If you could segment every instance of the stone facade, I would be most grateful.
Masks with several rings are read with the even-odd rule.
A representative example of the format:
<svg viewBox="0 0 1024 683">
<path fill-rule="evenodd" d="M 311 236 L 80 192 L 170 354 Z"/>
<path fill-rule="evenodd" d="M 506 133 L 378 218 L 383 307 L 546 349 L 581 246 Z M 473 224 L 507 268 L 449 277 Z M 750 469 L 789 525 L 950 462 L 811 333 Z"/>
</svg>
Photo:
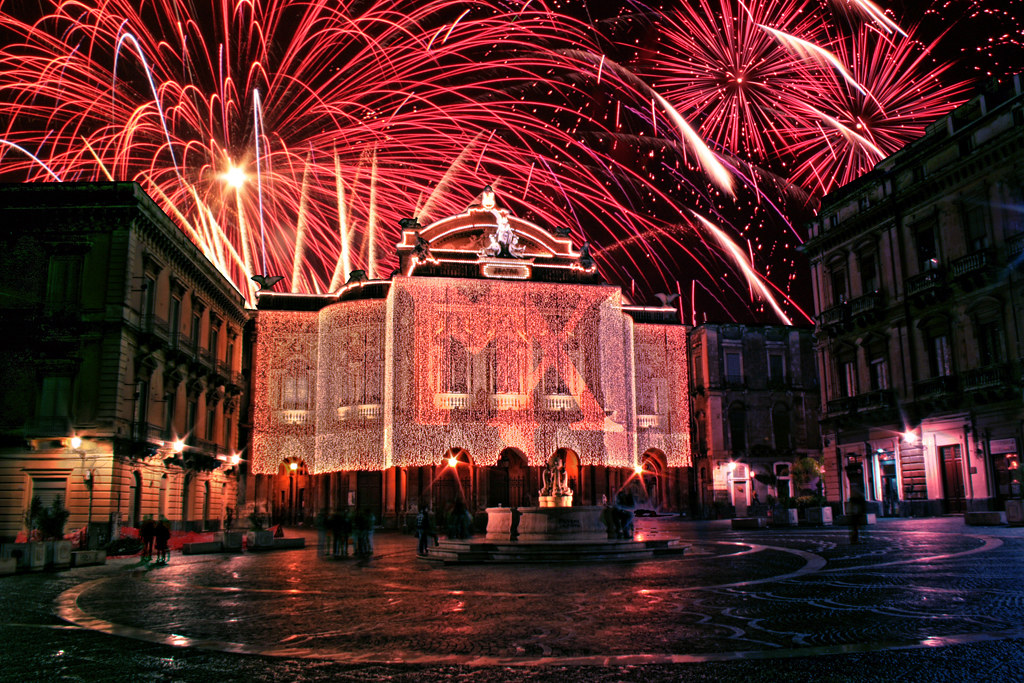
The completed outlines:
<svg viewBox="0 0 1024 683">
<path fill-rule="evenodd" d="M 798 496 L 802 491 L 788 479 L 791 464 L 801 457 L 820 457 L 820 442 L 818 426 L 818 385 L 814 362 L 812 330 L 794 327 L 732 324 L 704 324 L 691 330 L 689 345 L 696 482 L 701 515 L 747 515 L 751 504 L 767 504 L 769 497 Z M 777 476 L 778 481 L 772 486 L 754 478 L 756 474 Z"/>
<path fill-rule="evenodd" d="M 0 537 L 13 537 L 23 529 L 24 512 L 34 494 L 47 501 L 60 494 L 71 513 L 66 529 L 105 528 L 112 514 L 133 527 L 146 515 L 167 518 L 180 527 L 218 526 L 228 506 L 236 506 L 237 474 L 240 411 L 244 409 L 243 333 L 249 317 L 239 293 L 135 183 L 0 185 L 0 292 L 0 325 L 4 330 L 0 372 Z"/>
<path fill-rule="evenodd" d="M 925 136 L 883 161 L 869 174 L 825 197 L 805 248 L 812 264 L 822 396 L 824 450 L 830 490 L 841 490 L 843 499 L 862 490 L 872 511 L 882 515 L 928 515 L 1003 508 L 1008 497 L 1019 496 L 1019 484 L 1014 488 L 1022 437 L 1022 362 L 1024 358 L 1024 142 L 1024 98 L 1019 75 L 994 85 L 930 127 Z"/>
</svg>

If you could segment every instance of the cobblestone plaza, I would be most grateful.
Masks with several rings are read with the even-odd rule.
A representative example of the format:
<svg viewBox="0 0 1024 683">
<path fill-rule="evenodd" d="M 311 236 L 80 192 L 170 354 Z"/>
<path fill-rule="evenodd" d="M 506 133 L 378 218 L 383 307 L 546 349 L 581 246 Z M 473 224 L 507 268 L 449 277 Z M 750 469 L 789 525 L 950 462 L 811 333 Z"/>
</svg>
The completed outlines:
<svg viewBox="0 0 1024 683">
<path fill-rule="evenodd" d="M 915 520 L 884 520 L 862 532 L 860 544 L 851 545 L 845 527 L 734 531 L 724 522 L 691 522 L 668 518 L 641 520 L 637 531 L 644 536 L 679 536 L 692 546 L 685 556 L 631 564 L 575 565 L 443 566 L 416 560 L 414 538 L 396 533 L 378 533 L 372 560 L 331 560 L 317 557 L 312 533 L 306 550 L 229 555 L 175 556 L 168 567 L 144 569 L 135 558 L 112 559 L 106 566 L 5 578 L 3 596 L 4 680 L 307 680 L 325 678 L 355 680 L 631 680 L 1021 680 L 1024 676 L 1024 628 L 1021 624 L 1024 528 L 964 526 L 960 516 Z"/>
</svg>

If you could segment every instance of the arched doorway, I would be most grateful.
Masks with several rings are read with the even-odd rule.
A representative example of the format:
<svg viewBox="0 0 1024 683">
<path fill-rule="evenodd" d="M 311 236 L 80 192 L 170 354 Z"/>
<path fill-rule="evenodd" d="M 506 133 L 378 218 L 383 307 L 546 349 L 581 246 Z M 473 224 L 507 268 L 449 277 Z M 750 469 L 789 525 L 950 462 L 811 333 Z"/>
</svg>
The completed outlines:
<svg viewBox="0 0 1024 683">
<path fill-rule="evenodd" d="M 134 527 L 139 527 L 141 523 L 142 517 L 141 513 L 142 509 L 142 505 L 143 485 L 141 472 L 135 470 L 132 474 L 130 489 L 130 498 L 131 504 L 129 526 Z"/>
<path fill-rule="evenodd" d="M 466 507 L 473 511 L 475 498 L 472 486 L 473 478 L 473 464 L 469 452 L 464 449 L 456 447 L 448 450 L 442 458 L 439 467 L 438 473 L 435 477 L 434 496 L 434 509 L 439 512 L 446 512 L 455 507 L 455 502 L 461 499 Z"/>
<path fill-rule="evenodd" d="M 295 458 L 287 458 L 279 464 L 278 477 L 279 502 L 275 505 L 274 519 L 287 524 L 295 524 L 305 519 L 305 484 L 308 473 L 306 466 L 303 460 Z"/>
<path fill-rule="evenodd" d="M 528 467 L 524 454 L 513 448 L 506 448 L 501 452 L 496 466 L 490 468 L 490 476 L 488 490 L 488 506 L 518 507 L 529 506 L 530 502 L 530 497 L 526 487 Z"/>
<path fill-rule="evenodd" d="M 636 506 L 655 511 L 662 509 L 665 505 L 665 490 L 664 475 L 666 471 L 666 459 L 664 454 L 657 450 L 651 448 L 641 456 L 641 464 L 642 470 L 638 477 L 639 489 L 637 495 Z"/>
<path fill-rule="evenodd" d="M 568 479 L 569 487 L 573 493 L 573 505 L 579 505 L 583 504 L 585 493 L 583 489 L 583 483 L 580 473 L 580 462 L 578 454 L 570 448 L 557 448 L 552 457 L 562 459 Z"/>
</svg>

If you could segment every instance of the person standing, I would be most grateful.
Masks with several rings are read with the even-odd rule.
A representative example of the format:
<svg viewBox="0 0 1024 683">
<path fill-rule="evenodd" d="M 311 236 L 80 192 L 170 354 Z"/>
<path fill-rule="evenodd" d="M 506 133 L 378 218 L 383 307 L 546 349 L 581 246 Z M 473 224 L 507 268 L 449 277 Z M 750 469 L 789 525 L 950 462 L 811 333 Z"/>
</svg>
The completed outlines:
<svg viewBox="0 0 1024 683">
<path fill-rule="evenodd" d="M 150 514 L 146 516 L 140 527 L 140 536 L 143 543 L 142 560 L 147 562 L 152 559 L 155 534 L 156 530 L 156 525 Z"/>
<path fill-rule="evenodd" d="M 154 533 L 157 556 L 157 563 L 165 564 L 169 562 L 169 541 L 171 534 L 170 530 L 165 519 L 161 519 L 159 523 L 155 527 Z"/>
<path fill-rule="evenodd" d="M 416 522 L 416 531 L 418 539 L 417 551 L 417 555 L 425 557 L 428 553 L 429 540 L 434 537 L 434 533 L 430 515 L 429 504 L 424 504 L 417 515 Z"/>
</svg>

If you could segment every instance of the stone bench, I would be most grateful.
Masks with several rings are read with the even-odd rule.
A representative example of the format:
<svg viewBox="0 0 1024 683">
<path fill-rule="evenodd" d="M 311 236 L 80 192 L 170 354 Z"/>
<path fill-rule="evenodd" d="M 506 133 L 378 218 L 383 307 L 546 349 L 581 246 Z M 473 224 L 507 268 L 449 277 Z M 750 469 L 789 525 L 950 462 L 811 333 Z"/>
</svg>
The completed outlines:
<svg viewBox="0 0 1024 683">
<path fill-rule="evenodd" d="M 1005 512 L 1001 511 L 977 511 L 975 512 L 966 512 L 964 515 L 964 521 L 966 525 L 977 526 L 995 526 L 1007 524 L 1007 517 Z"/>
<path fill-rule="evenodd" d="M 205 542 L 195 542 L 182 544 L 182 554 L 189 555 L 214 553 L 223 552 L 223 547 L 222 543 L 218 541 L 209 541 Z"/>
</svg>

